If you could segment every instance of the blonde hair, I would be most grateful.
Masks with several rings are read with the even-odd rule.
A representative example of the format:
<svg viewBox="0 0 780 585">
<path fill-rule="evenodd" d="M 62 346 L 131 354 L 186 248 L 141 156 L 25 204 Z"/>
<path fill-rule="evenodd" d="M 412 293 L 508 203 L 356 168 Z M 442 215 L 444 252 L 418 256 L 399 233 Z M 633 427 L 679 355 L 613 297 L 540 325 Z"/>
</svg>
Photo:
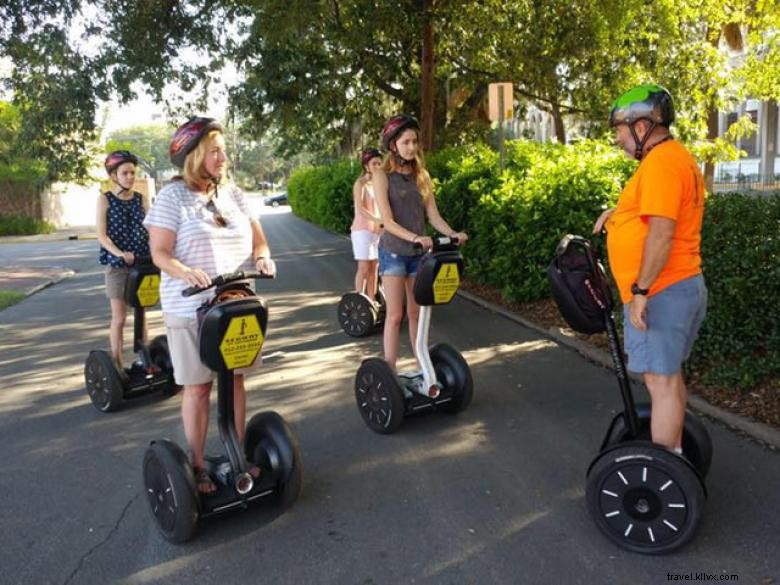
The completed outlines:
<svg viewBox="0 0 780 585">
<path fill-rule="evenodd" d="M 428 172 L 425 168 L 424 158 L 421 150 L 419 149 L 415 154 L 415 158 L 412 164 L 413 174 L 418 188 L 425 203 L 433 195 L 433 186 L 432 181 Z M 401 166 L 397 161 L 395 152 L 390 151 L 383 162 L 383 169 L 387 175 L 393 172 L 400 172 Z"/>
<path fill-rule="evenodd" d="M 198 144 L 186 157 L 182 171 L 182 177 L 187 186 L 191 189 L 196 191 L 200 191 L 204 184 L 210 185 L 212 180 L 209 174 L 205 171 L 204 164 L 205 159 L 212 142 L 218 135 L 222 135 L 221 131 L 215 129 L 210 131 L 200 140 Z M 222 182 L 222 178 L 220 178 L 220 183 Z"/>
</svg>

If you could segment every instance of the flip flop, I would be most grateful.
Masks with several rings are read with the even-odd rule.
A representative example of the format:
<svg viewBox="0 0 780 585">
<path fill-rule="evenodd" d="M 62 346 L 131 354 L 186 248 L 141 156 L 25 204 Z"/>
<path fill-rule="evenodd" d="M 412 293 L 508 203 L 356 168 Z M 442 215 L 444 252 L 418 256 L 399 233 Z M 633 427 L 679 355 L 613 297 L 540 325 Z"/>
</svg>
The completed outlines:
<svg viewBox="0 0 780 585">
<path fill-rule="evenodd" d="M 215 493 L 217 489 L 208 472 L 205 468 L 194 468 L 196 485 L 199 494 L 206 495 L 211 495 Z"/>
</svg>

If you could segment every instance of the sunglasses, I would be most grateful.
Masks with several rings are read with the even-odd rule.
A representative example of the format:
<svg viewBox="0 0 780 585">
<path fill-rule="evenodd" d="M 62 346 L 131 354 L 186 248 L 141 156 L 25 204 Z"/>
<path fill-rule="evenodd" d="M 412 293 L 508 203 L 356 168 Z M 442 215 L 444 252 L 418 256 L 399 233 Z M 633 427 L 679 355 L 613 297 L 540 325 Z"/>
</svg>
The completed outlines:
<svg viewBox="0 0 780 585">
<path fill-rule="evenodd" d="M 227 227 L 227 221 L 217 208 L 212 198 L 206 203 L 205 208 L 213 214 L 215 223 L 220 227 Z"/>
</svg>

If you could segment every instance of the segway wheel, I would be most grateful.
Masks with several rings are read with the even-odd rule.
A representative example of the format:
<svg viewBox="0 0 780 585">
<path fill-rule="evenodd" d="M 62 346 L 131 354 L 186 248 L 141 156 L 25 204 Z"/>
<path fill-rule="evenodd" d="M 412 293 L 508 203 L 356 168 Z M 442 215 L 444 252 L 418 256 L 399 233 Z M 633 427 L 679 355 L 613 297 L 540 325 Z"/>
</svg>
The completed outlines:
<svg viewBox="0 0 780 585">
<path fill-rule="evenodd" d="M 84 373 L 87 392 L 95 408 L 102 412 L 111 412 L 117 410 L 123 401 L 124 387 L 122 376 L 110 354 L 100 350 L 95 350 L 90 352 L 85 364 Z"/>
<path fill-rule="evenodd" d="M 457 413 L 468 407 L 473 397 L 473 381 L 469 367 L 462 355 L 450 345 L 441 342 L 430 349 L 430 357 L 434 367 L 437 381 L 442 385 L 443 392 L 451 394 L 452 397 L 450 401 L 441 404 L 437 407 L 444 412 Z"/>
<path fill-rule="evenodd" d="M 289 424 L 277 412 L 270 411 L 255 414 L 246 426 L 245 453 L 247 460 L 261 468 L 261 482 L 264 474 L 272 474 L 276 479 L 276 500 L 281 508 L 286 509 L 294 503 L 301 493 L 303 478 L 302 461 L 298 439 Z"/>
<path fill-rule="evenodd" d="M 652 443 L 638 441 L 619 445 L 599 455 L 592 465 L 587 479 L 586 498 L 589 511 L 600 530 L 612 541 L 625 549 L 644 554 L 664 554 L 680 548 L 692 538 L 699 521 L 705 495 L 704 487 L 695 470 L 688 461 Z"/>
<path fill-rule="evenodd" d="M 167 397 L 170 397 L 178 393 L 183 387 L 176 384 L 174 378 L 173 367 L 166 335 L 162 335 L 154 338 L 151 342 L 149 348 L 150 361 L 161 370 L 161 374 L 169 378 L 169 384 L 163 387 L 162 394 Z"/>
<path fill-rule="evenodd" d="M 347 335 L 354 337 L 364 337 L 368 335 L 373 331 L 377 321 L 378 315 L 377 310 L 374 305 L 367 296 L 357 293 L 348 293 L 342 296 L 337 309 L 339 324 Z"/>
<path fill-rule="evenodd" d="M 390 434 L 396 432 L 403 421 L 405 407 L 403 391 L 389 365 L 384 360 L 377 358 L 369 358 L 362 363 L 357 373 L 355 381 L 355 396 L 359 410 L 366 424 L 374 431 L 381 434 Z"/>
<path fill-rule="evenodd" d="M 169 541 L 176 544 L 183 543 L 191 538 L 196 528 L 199 514 L 199 502 L 195 482 L 194 472 L 186 455 L 178 445 L 166 440 L 152 442 L 145 454 L 143 464 L 143 474 L 144 486 L 153 519 L 163 536 Z"/>
</svg>

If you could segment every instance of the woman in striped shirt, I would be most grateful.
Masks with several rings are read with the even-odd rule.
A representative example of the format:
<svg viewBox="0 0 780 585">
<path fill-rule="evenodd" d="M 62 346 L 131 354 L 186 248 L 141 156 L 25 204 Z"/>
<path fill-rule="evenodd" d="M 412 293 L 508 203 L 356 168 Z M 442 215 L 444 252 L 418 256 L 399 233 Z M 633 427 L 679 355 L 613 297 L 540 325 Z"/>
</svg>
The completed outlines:
<svg viewBox="0 0 780 585">
<path fill-rule="evenodd" d="M 189 445 L 198 490 L 208 495 L 217 488 L 204 467 L 204 454 L 209 418 L 209 402 L 214 372 L 199 361 L 197 308 L 214 294 L 211 290 L 185 298 L 181 294 L 184 289 L 193 286 L 204 287 L 210 285 L 212 275 L 240 270 L 256 270 L 271 275 L 277 271 L 259 220 L 253 217 L 242 192 L 235 185 L 218 190 L 225 175 L 227 160 L 222 126 L 211 118 L 195 117 L 177 129 L 170 146 L 171 161 L 182 170 L 182 175 L 161 190 L 144 222 L 149 230 L 153 261 L 161 270 L 161 303 L 176 382 L 183 385 L 182 415 L 185 433 Z M 246 401 L 243 370 L 235 370 L 235 423 L 239 441 L 243 443 L 246 414 Z M 260 468 L 254 467 L 249 470 L 256 478 Z"/>
</svg>

